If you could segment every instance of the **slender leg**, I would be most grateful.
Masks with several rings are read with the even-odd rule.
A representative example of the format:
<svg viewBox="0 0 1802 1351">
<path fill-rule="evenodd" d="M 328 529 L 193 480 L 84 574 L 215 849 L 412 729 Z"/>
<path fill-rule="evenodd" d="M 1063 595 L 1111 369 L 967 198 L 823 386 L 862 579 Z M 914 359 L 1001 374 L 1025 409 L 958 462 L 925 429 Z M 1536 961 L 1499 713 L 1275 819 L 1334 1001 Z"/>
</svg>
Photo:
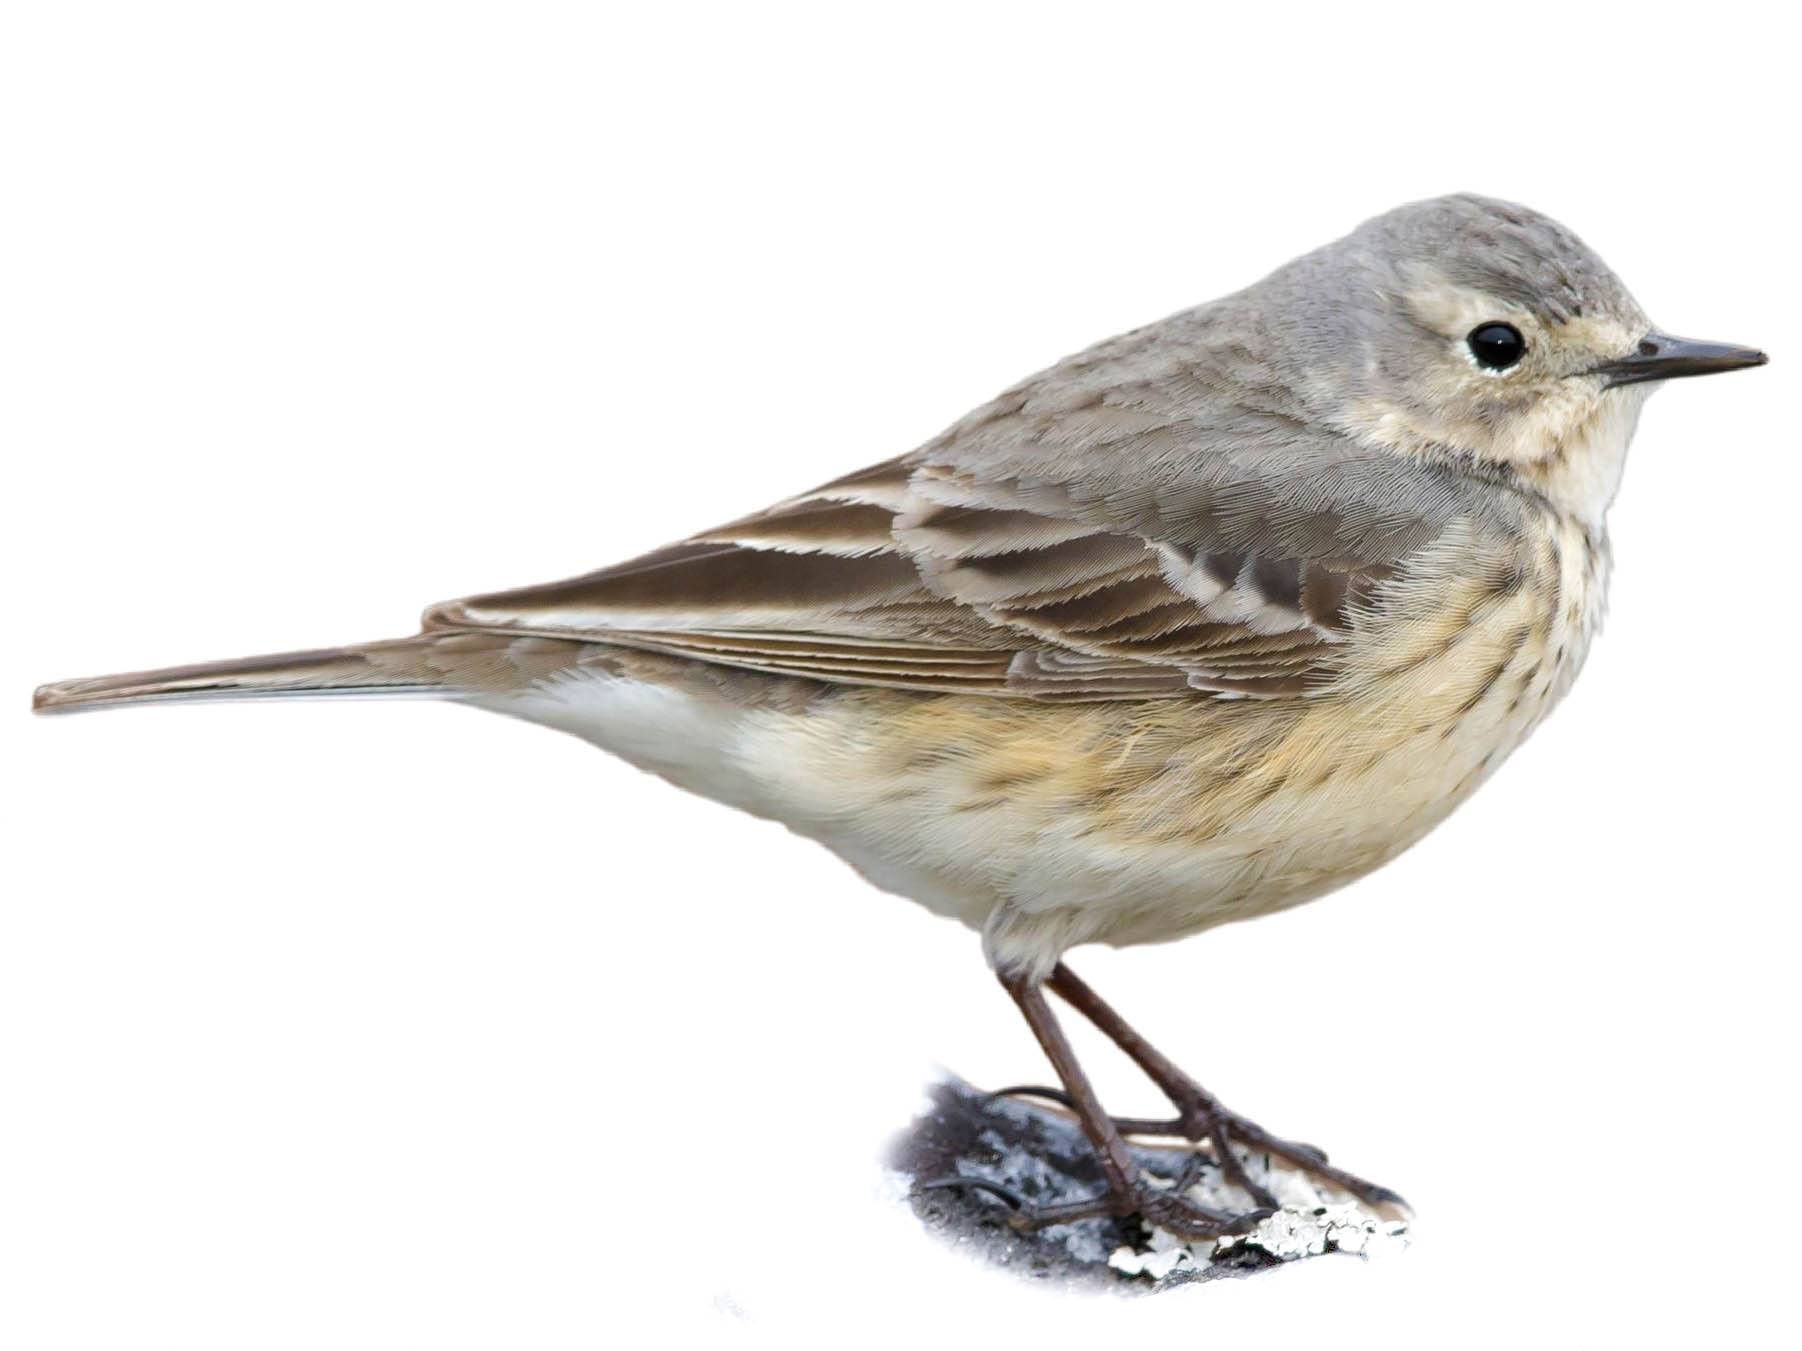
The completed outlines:
<svg viewBox="0 0 1802 1351">
<path fill-rule="evenodd" d="M 1123 1195 L 1130 1190 L 1137 1168 L 1123 1139 L 1107 1115 L 1049 1005 L 1039 985 L 1003 976 L 1002 983 L 1019 1007 L 1072 1102 L 1085 1131 L 1096 1150 L 1111 1191 Z"/>
<path fill-rule="evenodd" d="M 1178 1135 L 1193 1140 L 1208 1139 L 1228 1180 L 1246 1190 L 1257 1206 L 1274 1205 L 1270 1193 L 1250 1180 L 1232 1147 L 1233 1142 L 1281 1157 L 1293 1165 L 1373 1205 L 1406 1205 L 1398 1194 L 1328 1164 L 1325 1154 L 1314 1147 L 1285 1140 L 1229 1110 L 1146 1040 L 1065 965 L 1059 964 L 1045 983 L 1119 1046 L 1169 1098 L 1180 1114 L 1173 1120 L 1118 1119 L 1110 1122 L 1117 1133 Z M 1063 1102 L 1081 1115 L 1080 1106 L 1055 1091 L 1031 1090 Z"/>
<path fill-rule="evenodd" d="M 1000 981 L 1014 999 L 1064 1086 L 1062 1099 L 1070 1105 L 1097 1153 L 1108 1190 L 1096 1199 L 1033 1209 L 995 1184 L 958 1177 L 939 1178 L 926 1186 L 962 1186 L 998 1195 L 1015 1209 L 1014 1223 L 1021 1228 L 1035 1228 L 1105 1215 L 1122 1216 L 1136 1214 L 1181 1238 L 1196 1240 L 1242 1231 L 1269 1213 L 1268 1208 L 1237 1216 L 1199 1206 L 1182 1195 L 1193 1181 L 1193 1169 L 1186 1170 L 1176 1189 L 1162 1190 L 1147 1184 L 1115 1124 L 1106 1113 L 1037 982 L 1003 975 Z"/>
</svg>

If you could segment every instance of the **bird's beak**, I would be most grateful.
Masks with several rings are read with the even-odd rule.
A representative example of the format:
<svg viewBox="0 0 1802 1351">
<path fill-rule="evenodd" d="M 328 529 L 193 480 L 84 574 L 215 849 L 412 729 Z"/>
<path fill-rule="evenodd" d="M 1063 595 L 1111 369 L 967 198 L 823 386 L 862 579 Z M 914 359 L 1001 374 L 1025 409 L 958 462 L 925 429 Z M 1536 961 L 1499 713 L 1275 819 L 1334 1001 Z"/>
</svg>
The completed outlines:
<svg viewBox="0 0 1802 1351">
<path fill-rule="evenodd" d="M 1606 388 L 1642 382 L 1709 374 L 1765 365 L 1769 359 L 1761 350 L 1727 344 L 1681 338 L 1654 332 L 1641 340 L 1634 354 L 1595 367 L 1586 373 L 1606 376 Z"/>
</svg>

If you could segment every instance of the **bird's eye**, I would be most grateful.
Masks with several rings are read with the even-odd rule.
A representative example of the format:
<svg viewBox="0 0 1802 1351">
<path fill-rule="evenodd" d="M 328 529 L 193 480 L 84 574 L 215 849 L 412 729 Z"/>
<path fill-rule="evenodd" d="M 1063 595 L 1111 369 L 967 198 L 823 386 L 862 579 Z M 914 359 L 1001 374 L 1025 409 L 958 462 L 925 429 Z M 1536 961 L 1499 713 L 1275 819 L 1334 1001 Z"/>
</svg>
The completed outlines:
<svg viewBox="0 0 1802 1351">
<path fill-rule="evenodd" d="M 1467 337 L 1467 343 L 1472 354 L 1480 365 L 1491 370 L 1505 370 L 1519 362 L 1526 350 L 1525 340 L 1519 330 L 1509 323 L 1489 322 L 1474 328 Z"/>
</svg>

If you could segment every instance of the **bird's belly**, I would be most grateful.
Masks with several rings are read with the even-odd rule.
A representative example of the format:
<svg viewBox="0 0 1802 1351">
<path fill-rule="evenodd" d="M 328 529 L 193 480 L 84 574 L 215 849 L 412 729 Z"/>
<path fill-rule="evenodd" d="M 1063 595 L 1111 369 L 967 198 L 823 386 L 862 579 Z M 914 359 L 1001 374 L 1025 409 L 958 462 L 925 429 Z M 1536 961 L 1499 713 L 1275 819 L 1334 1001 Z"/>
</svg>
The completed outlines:
<svg viewBox="0 0 1802 1351">
<path fill-rule="evenodd" d="M 1525 700 L 1508 716 L 1451 719 L 1422 708 L 1415 723 L 1373 725 L 1321 706 L 1258 717 L 1260 731 L 1234 726 L 1184 703 L 1037 716 L 1041 710 L 944 707 L 934 710 L 940 737 L 887 739 L 847 757 L 828 753 L 829 772 L 794 757 L 792 743 L 771 744 L 765 783 L 780 784 L 780 818 L 837 851 L 876 884 L 986 931 L 997 957 L 1040 966 L 1071 945 L 1092 940 L 1120 944 L 1161 941 L 1316 898 L 1372 870 L 1423 836 L 1473 790 L 1529 730 L 1538 710 Z M 1258 750 L 1271 725 L 1285 728 L 1272 754 Z M 1240 754 L 1254 767 L 1231 773 Z"/>
</svg>

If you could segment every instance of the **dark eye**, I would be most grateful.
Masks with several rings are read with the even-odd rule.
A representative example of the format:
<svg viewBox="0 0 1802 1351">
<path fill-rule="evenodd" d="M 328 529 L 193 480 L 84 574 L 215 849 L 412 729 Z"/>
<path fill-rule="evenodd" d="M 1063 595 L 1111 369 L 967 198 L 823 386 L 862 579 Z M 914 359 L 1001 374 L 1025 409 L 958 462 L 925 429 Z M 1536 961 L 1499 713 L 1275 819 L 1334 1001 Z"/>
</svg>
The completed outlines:
<svg viewBox="0 0 1802 1351">
<path fill-rule="evenodd" d="M 1477 326 L 1467 337 L 1467 344 L 1478 363 L 1489 370 L 1504 370 L 1518 363 L 1526 351 L 1525 341 L 1518 329 L 1508 323 L 1492 322 Z"/>
</svg>

